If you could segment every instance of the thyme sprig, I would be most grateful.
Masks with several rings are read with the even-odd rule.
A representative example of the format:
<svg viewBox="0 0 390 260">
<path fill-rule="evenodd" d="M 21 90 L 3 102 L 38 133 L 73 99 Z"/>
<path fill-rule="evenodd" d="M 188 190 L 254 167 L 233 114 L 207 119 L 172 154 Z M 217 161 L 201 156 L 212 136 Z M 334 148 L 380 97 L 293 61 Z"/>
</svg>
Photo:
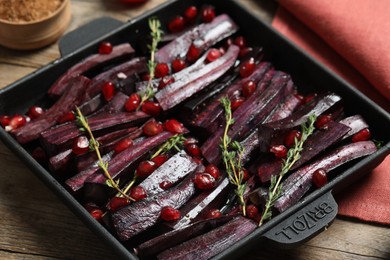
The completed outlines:
<svg viewBox="0 0 390 260">
<path fill-rule="evenodd" d="M 309 116 L 309 117 L 307 122 L 301 125 L 301 129 L 302 135 L 300 139 L 295 138 L 294 143 L 296 144 L 290 148 L 287 154 L 287 158 L 283 160 L 282 164 L 282 168 L 278 176 L 272 176 L 270 185 L 268 193 L 268 197 L 263 214 L 259 222 L 259 227 L 267 220 L 272 219 L 272 207 L 282 194 L 282 186 L 281 181 L 284 176 L 300 158 L 303 146 L 308 137 L 313 133 L 315 129 L 314 124 L 316 120 L 316 116 L 313 114 Z"/>
<path fill-rule="evenodd" d="M 90 128 L 87 120 L 83 115 L 79 108 L 77 106 L 76 108 L 76 115 L 77 123 L 79 126 L 80 131 L 86 132 L 89 136 L 89 145 L 91 150 L 95 151 L 96 154 L 99 160 L 98 165 L 103 171 L 106 178 L 107 178 L 106 183 L 108 186 L 113 188 L 117 190 L 119 194 L 128 199 L 130 199 L 130 198 L 125 192 L 120 189 L 119 184 L 119 180 L 117 181 L 113 180 L 108 170 L 108 162 L 104 162 L 101 155 L 99 148 L 100 145 L 98 141 L 95 139 L 91 129 Z"/>
<path fill-rule="evenodd" d="M 246 207 L 244 197 L 244 193 L 246 189 L 246 185 L 247 184 L 243 183 L 244 173 L 242 167 L 241 159 L 244 151 L 244 149 L 238 141 L 232 140 L 228 135 L 229 128 L 234 124 L 234 119 L 232 116 L 231 103 L 228 97 L 224 97 L 219 100 L 225 110 L 225 117 L 226 123 L 220 145 L 222 152 L 223 161 L 225 166 L 225 169 L 228 175 L 229 180 L 232 185 L 236 186 L 235 192 L 237 196 L 242 207 L 242 212 L 245 217 L 246 213 Z"/>
<path fill-rule="evenodd" d="M 158 49 L 157 48 L 158 44 L 161 40 L 163 32 L 160 28 L 161 28 L 161 24 L 159 20 L 155 17 L 151 17 L 148 22 L 149 22 L 150 34 L 152 38 L 152 43 L 148 46 L 150 53 L 150 57 L 148 61 L 148 67 L 149 77 L 148 81 L 147 86 L 141 98 L 140 106 L 147 100 L 153 97 L 155 93 L 153 86 L 153 80 L 155 77 L 155 70 L 156 66 L 155 55 Z"/>
</svg>

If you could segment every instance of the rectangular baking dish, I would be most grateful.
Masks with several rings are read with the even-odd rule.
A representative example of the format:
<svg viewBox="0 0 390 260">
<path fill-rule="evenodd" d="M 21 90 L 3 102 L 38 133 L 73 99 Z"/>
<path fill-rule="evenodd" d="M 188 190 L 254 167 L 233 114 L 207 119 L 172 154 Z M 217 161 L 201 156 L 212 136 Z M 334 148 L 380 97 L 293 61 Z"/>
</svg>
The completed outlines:
<svg viewBox="0 0 390 260">
<path fill-rule="evenodd" d="M 201 1 L 193 0 L 172 0 L 147 13 L 124 24 L 118 21 L 107 18 L 97 20 L 65 36 L 60 43 L 60 49 L 62 57 L 3 89 L 0 90 L 0 114 L 25 113 L 31 105 L 48 101 L 46 93 L 51 84 L 72 65 L 89 55 L 96 52 L 98 44 L 105 39 L 115 44 L 126 42 L 134 43 L 138 37 L 149 31 L 147 21 L 150 16 L 157 16 L 163 24 L 190 5 L 195 5 L 199 6 L 207 4 L 214 5 L 218 13 L 227 13 L 240 27 L 239 34 L 245 36 L 251 44 L 263 46 L 266 54 L 266 59 L 271 61 L 277 69 L 290 73 L 301 91 L 305 93 L 321 92 L 326 90 L 333 91 L 342 96 L 345 104 L 345 111 L 347 115 L 360 114 L 365 118 L 369 125 L 375 139 L 383 141 L 383 147 L 372 155 L 351 164 L 341 172 L 324 187 L 313 192 L 296 205 L 279 215 L 227 250 L 215 257 L 215 259 L 227 259 L 235 258 L 246 253 L 258 243 L 266 240 L 271 241 L 283 246 L 294 246 L 304 242 L 326 228 L 330 224 L 337 214 L 337 204 L 333 198 L 333 194 L 357 180 L 379 164 L 390 152 L 390 115 L 370 100 L 292 44 L 236 1 L 216 0 Z M 33 159 L 27 151 L 29 147 L 22 147 L 4 130 L 0 128 L 0 138 L 11 150 L 21 158 L 27 166 L 93 231 L 122 259 L 138 259 L 103 227 L 90 217 L 89 213 L 78 203 L 50 173 Z M 317 211 L 321 213 L 312 226 L 301 221 L 300 216 L 310 211 Z M 298 232 L 289 233 L 283 232 L 288 226 Z"/>
</svg>

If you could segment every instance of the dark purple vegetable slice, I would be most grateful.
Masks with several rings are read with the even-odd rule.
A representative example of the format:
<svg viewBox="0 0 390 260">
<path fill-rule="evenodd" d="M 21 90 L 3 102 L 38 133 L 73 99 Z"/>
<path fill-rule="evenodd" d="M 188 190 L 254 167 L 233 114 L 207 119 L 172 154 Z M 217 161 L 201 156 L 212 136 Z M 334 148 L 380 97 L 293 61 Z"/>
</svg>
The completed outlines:
<svg viewBox="0 0 390 260">
<path fill-rule="evenodd" d="M 98 65 L 102 65 L 108 61 L 130 55 L 130 54 L 134 53 L 134 49 L 128 43 L 124 43 L 113 47 L 112 53 L 103 55 L 101 54 L 95 54 L 88 57 L 67 70 L 62 76 L 58 78 L 56 82 L 52 85 L 48 91 L 48 94 L 53 97 L 59 97 L 64 93 L 67 88 L 69 81 L 85 72 L 94 67 Z"/>
<path fill-rule="evenodd" d="M 291 115 L 299 106 L 301 102 L 302 101 L 293 94 L 291 94 L 278 106 L 272 114 L 264 120 L 264 123 L 267 123 L 272 122 L 283 119 Z"/>
<path fill-rule="evenodd" d="M 345 139 L 366 128 L 369 128 L 369 126 L 365 121 L 361 115 L 355 115 L 343 119 L 338 122 L 342 124 L 343 124 L 351 128 L 351 129 L 347 134 L 343 136 L 343 139 Z"/>
<path fill-rule="evenodd" d="M 168 249 L 157 255 L 157 258 L 162 260 L 165 259 L 208 259 L 214 256 L 233 245 L 237 242 L 251 233 L 257 228 L 257 224 L 251 220 L 241 216 L 239 216 L 221 226 L 203 235 L 194 238 L 172 248 Z"/>
</svg>

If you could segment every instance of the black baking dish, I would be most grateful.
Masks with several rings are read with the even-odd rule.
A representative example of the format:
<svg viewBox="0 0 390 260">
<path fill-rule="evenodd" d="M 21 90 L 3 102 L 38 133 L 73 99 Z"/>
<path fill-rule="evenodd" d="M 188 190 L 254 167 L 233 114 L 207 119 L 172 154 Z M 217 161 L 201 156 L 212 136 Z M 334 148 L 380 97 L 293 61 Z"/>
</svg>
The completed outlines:
<svg viewBox="0 0 390 260">
<path fill-rule="evenodd" d="M 317 92 L 325 90 L 333 91 L 343 97 L 347 114 L 362 114 L 369 124 L 374 137 L 384 143 L 381 149 L 374 154 L 352 164 L 324 187 L 305 197 L 302 201 L 285 212 L 277 216 L 247 237 L 214 258 L 234 258 L 247 252 L 258 243 L 266 238 L 286 246 L 302 243 L 327 227 L 337 214 L 337 205 L 333 198 L 332 194 L 344 188 L 368 173 L 382 161 L 390 152 L 390 140 L 389 136 L 390 122 L 390 115 L 366 97 L 297 48 L 235 1 L 215 0 L 204 1 L 188 0 L 175 0 L 170 1 L 147 13 L 124 24 L 114 20 L 105 18 L 96 21 L 72 33 L 64 38 L 60 44 L 62 57 L 0 91 L 0 114 L 25 113 L 30 106 L 38 102 L 43 102 L 47 100 L 46 91 L 56 78 L 66 71 L 69 67 L 88 55 L 95 52 L 99 43 L 105 39 L 115 44 L 126 42 L 135 42 L 138 37 L 148 31 L 147 19 L 151 16 L 156 16 L 161 20 L 162 24 L 189 5 L 199 5 L 209 4 L 215 6 L 218 13 L 228 13 L 240 27 L 240 34 L 245 36 L 250 42 L 264 47 L 268 60 L 272 61 L 276 68 L 290 73 L 301 90 L 306 93 Z M 72 211 L 78 216 L 111 248 L 123 259 L 138 259 L 103 227 L 90 217 L 89 213 L 72 197 L 56 179 L 30 156 L 25 147 L 21 146 L 7 133 L 1 128 L 0 135 L 3 142 L 14 151 L 39 178 L 57 194 Z M 295 223 L 298 217 L 310 210 L 322 208 L 325 213 L 323 218 L 318 219 L 314 226 L 302 228 L 297 234 L 287 235 L 281 235 L 282 229 Z"/>
</svg>

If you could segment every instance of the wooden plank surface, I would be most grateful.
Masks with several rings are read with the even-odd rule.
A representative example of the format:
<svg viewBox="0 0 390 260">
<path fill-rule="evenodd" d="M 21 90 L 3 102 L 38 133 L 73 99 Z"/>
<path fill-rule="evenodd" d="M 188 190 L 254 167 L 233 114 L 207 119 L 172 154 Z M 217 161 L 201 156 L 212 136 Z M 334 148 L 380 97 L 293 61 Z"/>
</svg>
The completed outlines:
<svg viewBox="0 0 390 260">
<path fill-rule="evenodd" d="M 2 233 L 0 237 L 0 259 L 115 259 L 115 252 L 110 251 L 97 237 L 56 198 L 54 194 L 37 179 L 4 144 L 0 143 L 0 225 Z M 297 260 L 322 259 L 390 259 L 390 233 L 388 227 L 359 222 L 354 220 L 337 218 L 331 227 L 313 239 L 299 247 L 287 250 L 282 250 L 260 244 L 243 259 L 293 259 Z M 54 44 L 40 50 L 23 52 L 13 51 L 0 47 L 0 88 L 5 86 L 59 57 L 58 46 Z M 147 4 L 131 9 L 119 4 L 117 0 L 104 1 L 90 0 L 72 0 L 72 8 L 73 16 L 68 32 L 89 21 L 102 16 L 111 16 L 123 21 L 130 19 L 164 2 L 164 0 L 150 0 Z M 276 5 L 268 1 L 242 0 L 241 2 L 266 21 L 270 22 Z"/>
</svg>

